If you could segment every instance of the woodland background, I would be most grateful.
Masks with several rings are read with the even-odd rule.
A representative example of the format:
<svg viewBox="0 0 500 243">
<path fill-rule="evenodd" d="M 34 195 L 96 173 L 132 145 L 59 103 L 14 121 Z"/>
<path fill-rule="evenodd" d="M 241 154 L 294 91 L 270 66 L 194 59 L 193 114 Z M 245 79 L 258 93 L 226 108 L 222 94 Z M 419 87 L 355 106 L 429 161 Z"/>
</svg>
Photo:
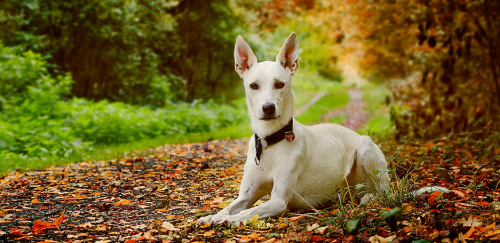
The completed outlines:
<svg viewBox="0 0 500 243">
<path fill-rule="evenodd" d="M 323 91 L 340 92 L 353 87 L 363 87 L 366 98 L 381 101 L 373 104 L 390 107 L 366 133 L 376 133 L 379 137 L 394 136 L 398 139 L 431 139 L 461 135 L 477 139 L 498 135 L 500 115 L 500 2 L 491 0 L 406 0 L 402 1 L 348 0 L 331 1 L 321 0 L 211 0 L 93 0 L 89 1 L 27 0 L 0 0 L 0 173 L 15 169 L 27 170 L 70 161 L 98 160 L 124 152 L 166 142 L 182 142 L 221 137 L 241 137 L 249 135 L 242 83 L 234 71 L 233 52 L 235 36 L 243 35 L 260 60 L 273 60 L 286 37 L 293 31 L 297 33 L 300 47 L 300 68 L 294 78 L 294 88 L 298 97 L 297 102 L 303 104 L 312 93 Z"/>
</svg>

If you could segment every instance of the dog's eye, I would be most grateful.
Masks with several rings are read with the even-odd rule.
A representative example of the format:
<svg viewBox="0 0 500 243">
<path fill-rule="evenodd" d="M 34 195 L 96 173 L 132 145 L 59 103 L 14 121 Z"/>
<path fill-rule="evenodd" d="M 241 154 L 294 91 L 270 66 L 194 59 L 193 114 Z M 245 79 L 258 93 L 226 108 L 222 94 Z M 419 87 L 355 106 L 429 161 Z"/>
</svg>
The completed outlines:
<svg viewBox="0 0 500 243">
<path fill-rule="evenodd" d="M 250 84 L 250 88 L 253 90 L 255 90 L 259 89 L 259 85 L 255 83 L 251 83 L 253 84 Z"/>
<path fill-rule="evenodd" d="M 279 82 L 275 83 L 275 88 L 278 89 L 282 89 L 283 88 L 285 84 L 282 82 Z"/>
</svg>

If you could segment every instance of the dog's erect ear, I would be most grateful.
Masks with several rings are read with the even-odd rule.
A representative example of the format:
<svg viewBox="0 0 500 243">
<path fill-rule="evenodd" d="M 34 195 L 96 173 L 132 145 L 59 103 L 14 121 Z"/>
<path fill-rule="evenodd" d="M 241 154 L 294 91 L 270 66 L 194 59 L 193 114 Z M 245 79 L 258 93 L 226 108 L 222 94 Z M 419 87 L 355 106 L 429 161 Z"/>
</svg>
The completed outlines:
<svg viewBox="0 0 500 243">
<path fill-rule="evenodd" d="M 236 39 L 235 50 L 234 48 L 235 68 L 236 72 L 238 73 L 241 78 L 243 78 L 244 73 L 248 71 L 256 62 L 257 64 L 257 59 L 252 51 L 250 47 L 240 35 Z"/>
<path fill-rule="evenodd" d="M 292 32 L 285 42 L 281 49 L 276 58 L 276 62 L 280 63 L 285 69 L 289 69 L 291 73 L 293 76 L 298 67 L 298 62 L 299 48 L 296 36 L 296 34 Z"/>
</svg>

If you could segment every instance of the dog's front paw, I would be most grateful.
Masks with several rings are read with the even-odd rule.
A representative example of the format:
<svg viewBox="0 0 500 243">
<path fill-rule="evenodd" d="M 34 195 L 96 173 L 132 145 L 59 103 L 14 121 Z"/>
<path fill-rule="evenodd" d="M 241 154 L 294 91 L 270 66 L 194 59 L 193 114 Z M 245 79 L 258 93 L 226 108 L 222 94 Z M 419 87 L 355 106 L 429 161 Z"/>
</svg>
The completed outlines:
<svg viewBox="0 0 500 243">
<path fill-rule="evenodd" d="M 215 224 L 233 226 L 237 226 L 235 227 L 243 226 L 246 224 L 246 220 L 238 219 L 237 217 L 225 216 L 226 217 L 222 217 L 214 221 Z"/>
<path fill-rule="evenodd" d="M 207 224 L 211 224 L 213 223 L 213 219 L 215 215 L 211 215 L 203 217 L 202 217 L 197 220 L 197 224 L 199 224 L 203 225 L 209 223 Z"/>
</svg>

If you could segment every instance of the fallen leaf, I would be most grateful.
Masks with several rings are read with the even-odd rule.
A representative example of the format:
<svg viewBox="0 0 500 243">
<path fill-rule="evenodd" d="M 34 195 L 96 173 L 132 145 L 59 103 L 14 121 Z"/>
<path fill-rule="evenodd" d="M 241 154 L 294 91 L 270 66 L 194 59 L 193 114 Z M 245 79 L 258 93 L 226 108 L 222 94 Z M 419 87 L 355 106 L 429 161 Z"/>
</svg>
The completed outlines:
<svg viewBox="0 0 500 243">
<path fill-rule="evenodd" d="M 113 206 L 117 206 L 126 205 L 131 203 L 131 201 L 124 199 L 125 200 L 121 200 L 113 204 L 115 205 Z"/>
<path fill-rule="evenodd" d="M 212 235 L 216 232 L 213 230 L 209 230 L 211 231 L 207 231 L 202 235 L 206 237 L 207 237 Z"/>
<path fill-rule="evenodd" d="M 481 222 L 475 217 L 471 215 L 470 215 L 467 220 L 463 219 L 462 218 L 460 222 L 461 222 L 463 226 L 474 227 L 482 225 L 482 222 Z"/>
<path fill-rule="evenodd" d="M 38 198 L 37 200 L 36 198 L 32 200 L 31 203 L 31 204 L 35 204 L 39 203 Z"/>
<path fill-rule="evenodd" d="M 369 238 L 369 242 L 374 243 L 386 243 L 390 242 L 397 237 L 396 236 L 396 235 L 391 236 L 387 237 L 384 237 L 376 235 L 374 236 L 373 236 Z"/>
<path fill-rule="evenodd" d="M 461 192 L 457 190 L 452 190 L 450 191 L 454 193 L 461 198 L 465 198 L 465 197 L 464 193 Z"/>
<path fill-rule="evenodd" d="M 206 224 L 199 227 L 202 229 L 207 228 L 211 226 L 211 224 L 210 223 L 206 223 Z"/>
<path fill-rule="evenodd" d="M 469 239 L 472 234 L 475 230 L 475 227 L 471 227 L 463 236 L 465 239 Z"/>
<path fill-rule="evenodd" d="M 307 232 L 308 231 L 312 231 L 320 226 L 316 223 L 312 224 L 314 225 L 309 225 L 309 223 L 306 227 Z"/>
<path fill-rule="evenodd" d="M 325 239 L 321 236 L 317 235 L 313 235 L 312 237 L 311 235 L 311 241 L 314 242 L 318 242 L 323 240 Z"/>
<path fill-rule="evenodd" d="M 66 211 L 64 211 L 60 214 L 62 215 L 53 222 L 52 223 L 43 221 L 36 220 L 35 219 L 34 224 L 31 230 L 34 234 L 41 234 L 45 233 L 44 229 L 56 228 L 63 222 L 64 216 L 64 212 Z"/>
<path fill-rule="evenodd" d="M 496 230 L 494 231 L 490 231 L 488 232 L 483 236 L 488 237 L 495 235 L 500 234 L 500 230 Z"/>
<path fill-rule="evenodd" d="M 17 228 L 11 228 L 11 229 L 10 233 L 14 235 L 22 235 L 22 232 Z"/>
<path fill-rule="evenodd" d="M 254 223 L 259 222 L 259 215 L 257 214 L 253 216 L 252 217 L 250 220 L 251 223 Z"/>
<path fill-rule="evenodd" d="M 146 239 L 146 238 L 144 235 L 134 239 L 130 239 L 126 241 L 124 242 L 126 243 L 134 243 L 138 241 L 141 241 Z"/>
<path fill-rule="evenodd" d="M 64 210 L 61 214 L 61 216 L 54 221 L 53 224 L 57 226 L 63 222 L 64 216 L 65 211 Z"/>
<path fill-rule="evenodd" d="M 488 230 L 493 228 L 493 226 L 494 228 L 496 224 L 494 221 L 492 224 L 488 225 L 481 229 L 479 229 L 483 232 L 489 231 Z"/>
<path fill-rule="evenodd" d="M 320 227 L 314 230 L 316 232 L 320 234 L 324 234 L 326 229 L 329 227 L 327 226 L 323 226 L 325 227 Z"/>
<path fill-rule="evenodd" d="M 177 228 L 172 224 L 169 222 L 165 221 L 163 222 L 161 227 L 165 229 L 173 231 L 176 231 L 181 230 Z"/>
</svg>

